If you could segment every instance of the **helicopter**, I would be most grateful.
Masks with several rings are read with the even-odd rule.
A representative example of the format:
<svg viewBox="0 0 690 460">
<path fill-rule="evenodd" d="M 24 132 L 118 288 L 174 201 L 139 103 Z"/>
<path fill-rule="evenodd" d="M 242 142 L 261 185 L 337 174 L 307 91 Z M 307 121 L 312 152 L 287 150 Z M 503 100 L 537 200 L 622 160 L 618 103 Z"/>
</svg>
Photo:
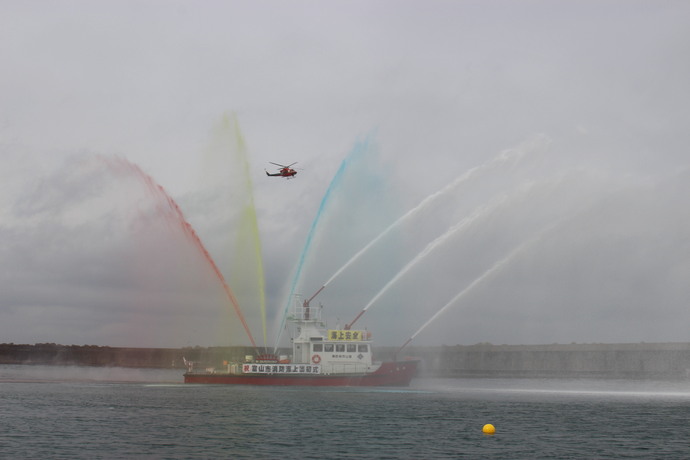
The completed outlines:
<svg viewBox="0 0 690 460">
<path fill-rule="evenodd" d="M 271 162 L 268 162 L 272 164 L 280 167 L 278 173 L 272 174 L 266 171 L 266 175 L 273 177 L 275 176 L 282 177 L 289 179 L 293 177 L 297 174 L 296 170 L 291 167 L 297 163 L 297 161 L 289 165 L 283 165 Z"/>
</svg>

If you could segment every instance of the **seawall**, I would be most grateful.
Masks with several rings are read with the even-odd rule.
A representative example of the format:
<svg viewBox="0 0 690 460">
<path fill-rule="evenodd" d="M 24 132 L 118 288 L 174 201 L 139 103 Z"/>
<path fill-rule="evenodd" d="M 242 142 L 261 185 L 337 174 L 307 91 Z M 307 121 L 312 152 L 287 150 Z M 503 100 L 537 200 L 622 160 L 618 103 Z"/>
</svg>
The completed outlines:
<svg viewBox="0 0 690 460">
<path fill-rule="evenodd" d="M 690 378 L 690 343 L 633 343 L 611 344 L 562 344 L 540 345 L 494 345 L 485 343 L 468 346 L 417 347 L 406 349 L 404 354 L 422 358 L 422 373 L 429 376 L 446 377 L 537 377 L 679 379 Z"/>
</svg>

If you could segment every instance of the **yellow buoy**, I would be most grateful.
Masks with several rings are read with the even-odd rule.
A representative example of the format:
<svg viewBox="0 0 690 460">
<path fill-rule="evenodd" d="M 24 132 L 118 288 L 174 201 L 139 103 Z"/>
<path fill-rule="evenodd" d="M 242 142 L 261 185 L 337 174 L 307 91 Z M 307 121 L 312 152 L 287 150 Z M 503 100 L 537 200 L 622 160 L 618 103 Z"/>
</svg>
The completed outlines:
<svg viewBox="0 0 690 460">
<path fill-rule="evenodd" d="M 484 434 L 495 434 L 495 427 L 491 424 L 487 424 L 485 425 L 484 425 L 482 430 Z"/>
</svg>

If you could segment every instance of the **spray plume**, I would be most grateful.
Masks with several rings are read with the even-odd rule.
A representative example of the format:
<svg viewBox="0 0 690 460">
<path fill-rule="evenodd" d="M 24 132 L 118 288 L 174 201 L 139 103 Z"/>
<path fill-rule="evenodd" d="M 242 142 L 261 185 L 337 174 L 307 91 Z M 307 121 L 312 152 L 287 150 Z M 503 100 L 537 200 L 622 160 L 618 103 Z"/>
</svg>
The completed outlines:
<svg viewBox="0 0 690 460">
<path fill-rule="evenodd" d="M 515 149 L 506 150 L 487 162 L 483 164 L 470 169 L 442 188 L 423 199 L 419 204 L 400 217 L 360 250 L 328 279 L 310 300 L 314 298 L 321 291 L 372 247 L 394 230 L 413 217 L 422 210 L 438 199 L 446 195 L 481 172 L 499 167 L 510 162 L 517 164 L 522 157 L 527 153 L 537 148 L 542 144 L 548 144 L 549 140 L 544 136 L 536 136 L 535 138 L 527 142 Z M 350 327 L 363 314 L 367 307 L 366 306 L 350 324 Z"/>
<path fill-rule="evenodd" d="M 236 116 L 225 115 L 222 120 L 221 129 L 221 135 L 232 133 L 237 147 L 227 146 L 231 152 L 235 152 L 235 160 L 241 168 L 246 202 L 242 214 L 242 221 L 241 230 L 246 229 L 246 234 L 241 232 L 238 236 L 237 245 L 238 250 L 246 246 L 253 254 L 251 258 L 256 262 L 256 276 L 263 335 L 264 346 L 267 346 L 266 312 L 265 278 L 262 260 L 262 254 L 258 223 L 254 198 L 246 145 Z"/>
<path fill-rule="evenodd" d="M 442 235 L 438 237 L 431 242 L 418 254 L 409 262 L 376 294 L 355 318 L 352 322 L 347 325 L 344 329 L 350 329 L 359 318 L 393 285 L 423 259 L 457 233 L 467 228 L 480 218 L 494 211 L 501 205 L 507 201 L 508 195 L 504 195 L 483 206 L 479 207 L 470 215 L 464 218 L 450 228 Z"/>
<path fill-rule="evenodd" d="M 542 239 L 544 235 L 563 223 L 566 219 L 559 219 L 559 220 L 543 229 L 536 235 L 518 246 L 514 249 L 505 257 L 498 261 L 461 291 L 454 297 L 419 328 L 415 333 L 411 335 L 403 345 L 397 350 L 396 355 L 407 345 L 430 324 L 434 321 L 452 306 L 458 302 L 476 287 L 488 279 L 507 265 L 516 257 L 527 249 Z"/>
<path fill-rule="evenodd" d="M 225 280 L 220 270 L 191 225 L 185 218 L 179 206 L 161 185 L 157 184 L 154 179 L 143 171 L 138 165 L 134 164 L 123 158 L 107 158 L 101 157 L 105 164 L 115 172 L 124 173 L 135 176 L 145 184 L 149 192 L 156 200 L 159 212 L 168 222 L 178 225 L 182 230 L 186 238 L 197 248 L 216 276 L 223 288 L 246 332 L 253 347 L 257 348 L 255 341 L 249 329 L 235 296 Z"/>
</svg>

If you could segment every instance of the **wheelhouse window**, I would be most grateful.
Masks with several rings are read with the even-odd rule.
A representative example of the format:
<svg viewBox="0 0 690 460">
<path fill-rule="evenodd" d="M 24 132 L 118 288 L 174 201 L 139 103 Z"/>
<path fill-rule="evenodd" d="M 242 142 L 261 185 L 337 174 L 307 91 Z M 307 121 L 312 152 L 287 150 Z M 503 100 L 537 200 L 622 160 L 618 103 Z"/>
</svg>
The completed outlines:
<svg viewBox="0 0 690 460">
<path fill-rule="evenodd" d="M 364 353 L 368 352 L 368 345 L 366 344 L 359 344 L 358 347 L 358 352 L 362 352 Z"/>
<path fill-rule="evenodd" d="M 335 349 L 336 347 L 336 352 L 344 352 L 345 350 L 345 345 L 343 344 L 336 344 Z"/>
<path fill-rule="evenodd" d="M 313 344 L 313 352 L 322 352 L 323 350 L 323 344 Z"/>
<path fill-rule="evenodd" d="M 333 352 L 334 350 L 334 344 L 324 344 L 324 351 L 327 352 Z"/>
<path fill-rule="evenodd" d="M 347 352 L 356 352 L 356 344 L 347 344 Z"/>
</svg>

